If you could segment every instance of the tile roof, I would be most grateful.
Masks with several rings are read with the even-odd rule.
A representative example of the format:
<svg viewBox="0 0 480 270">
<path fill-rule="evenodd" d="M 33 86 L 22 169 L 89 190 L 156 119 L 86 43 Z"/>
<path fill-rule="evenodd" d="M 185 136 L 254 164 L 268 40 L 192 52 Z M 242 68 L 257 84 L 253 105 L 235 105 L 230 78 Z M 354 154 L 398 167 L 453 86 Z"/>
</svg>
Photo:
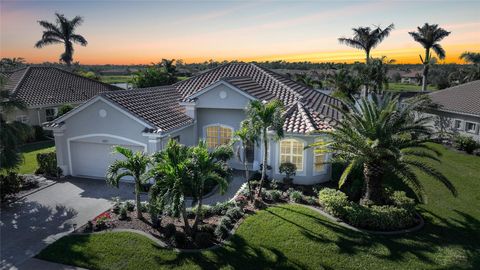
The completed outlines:
<svg viewBox="0 0 480 270">
<path fill-rule="evenodd" d="M 93 80 L 55 67 L 36 67 L 30 66 L 9 73 L 7 82 L 5 88 L 11 92 L 13 96 L 23 101 L 29 107 L 43 106 L 70 103 L 80 103 L 86 101 L 99 93 L 122 89 L 115 86 Z"/>
<path fill-rule="evenodd" d="M 310 133 L 316 131 L 325 131 L 330 130 L 336 125 L 336 121 L 334 119 L 323 116 L 316 111 L 313 110 L 306 105 L 301 102 L 296 102 L 289 107 L 284 114 L 285 120 L 283 127 L 284 131 L 290 133 Z"/>
<path fill-rule="evenodd" d="M 449 111 L 458 113 L 463 114 L 468 114 L 473 115 L 480 116 L 480 80 L 476 80 L 471 82 L 452 87 L 442 90 L 432 92 L 428 94 L 433 102 L 439 105 L 441 110 Z"/>
<path fill-rule="evenodd" d="M 180 96 L 173 86 L 164 86 L 160 87 L 144 88 L 131 90 L 107 92 L 100 95 L 126 109 L 134 115 L 155 127 L 155 129 L 145 130 L 146 132 L 159 133 L 175 129 L 193 123 L 193 119 L 185 114 L 185 108 L 179 104 Z"/>
</svg>

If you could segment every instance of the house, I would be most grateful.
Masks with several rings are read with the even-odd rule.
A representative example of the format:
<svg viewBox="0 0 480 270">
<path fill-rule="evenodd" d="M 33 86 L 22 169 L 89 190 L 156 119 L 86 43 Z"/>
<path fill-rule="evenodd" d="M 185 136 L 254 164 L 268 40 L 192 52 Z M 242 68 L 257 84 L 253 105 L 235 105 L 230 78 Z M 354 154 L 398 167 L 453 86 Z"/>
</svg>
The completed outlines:
<svg viewBox="0 0 480 270">
<path fill-rule="evenodd" d="M 339 100 L 304 86 L 255 64 L 243 63 L 230 63 L 216 68 L 186 80 L 167 86 L 102 93 L 70 112 L 47 124 L 46 128 L 54 131 L 58 165 L 66 175 L 103 178 L 108 166 L 117 157 L 111 154 L 113 145 L 121 145 L 137 151 L 152 153 L 162 150 L 170 138 L 186 145 L 194 145 L 201 139 L 205 140 L 208 146 L 212 147 L 229 142 L 245 117 L 245 108 L 251 100 L 281 100 L 286 107 L 284 125 L 285 136 L 281 141 L 269 140 L 268 163 L 272 168 L 269 174 L 277 179 L 283 179 L 278 166 L 283 162 L 292 162 L 297 166 L 297 170 L 294 182 L 300 184 L 311 184 L 330 180 L 330 166 L 324 163 L 329 157 L 324 154 L 315 153 L 311 148 L 303 149 L 317 140 L 323 140 L 324 136 L 314 132 L 332 129 L 342 116 L 330 105 L 342 105 Z M 262 158 L 263 144 L 248 146 L 247 160 L 251 169 L 258 169 Z M 231 160 L 230 165 L 234 168 L 243 169 L 242 164 L 237 160 Z"/>
<path fill-rule="evenodd" d="M 432 92 L 428 94 L 435 106 L 435 108 L 428 110 L 429 113 L 436 116 L 434 126 L 438 129 L 444 128 L 448 131 L 470 136 L 480 142 L 480 137 L 479 133 L 480 125 L 480 80 L 478 80 L 441 90 Z"/>
<path fill-rule="evenodd" d="M 420 73 L 416 71 L 412 71 L 414 72 L 409 72 L 401 75 L 401 83 L 416 84 L 417 84 L 421 81 L 422 77 Z"/>
<path fill-rule="evenodd" d="M 6 73 L 7 79 L 5 89 L 11 93 L 13 97 L 23 102 L 27 108 L 26 110 L 14 110 L 10 112 L 5 112 L 6 121 L 19 121 L 31 125 L 40 125 L 44 122 L 50 121 L 56 118 L 59 107 L 65 104 L 69 104 L 76 106 L 83 103 L 98 94 L 103 92 L 107 92 L 122 89 L 117 87 L 90 79 L 81 76 L 55 67 L 30 66 Z"/>
</svg>

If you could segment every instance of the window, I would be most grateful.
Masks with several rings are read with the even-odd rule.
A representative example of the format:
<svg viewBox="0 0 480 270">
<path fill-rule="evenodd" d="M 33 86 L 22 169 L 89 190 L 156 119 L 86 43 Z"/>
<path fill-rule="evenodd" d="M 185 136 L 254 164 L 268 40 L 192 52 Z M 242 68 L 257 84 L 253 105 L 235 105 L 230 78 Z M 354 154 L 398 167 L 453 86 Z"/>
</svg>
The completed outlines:
<svg viewBox="0 0 480 270">
<path fill-rule="evenodd" d="M 314 173 L 322 173 L 325 169 L 325 163 L 324 165 L 326 158 L 326 153 L 320 153 L 316 151 L 317 149 L 318 151 L 319 147 L 317 147 L 313 150 L 314 152 Z"/>
<path fill-rule="evenodd" d="M 461 120 L 455 120 L 454 123 L 454 129 L 460 129 L 461 127 Z"/>
<path fill-rule="evenodd" d="M 45 110 L 46 114 L 46 119 L 47 121 L 51 121 L 55 119 L 57 115 L 58 109 L 56 108 L 48 108 Z"/>
<path fill-rule="evenodd" d="M 206 142 L 208 147 L 211 148 L 224 144 L 226 144 L 230 142 L 233 133 L 233 129 L 231 128 L 219 125 L 212 125 L 214 126 L 209 126 L 205 128 L 206 136 Z"/>
<path fill-rule="evenodd" d="M 16 116 L 16 121 L 20 122 L 25 124 L 28 123 L 29 120 L 27 116 L 25 115 L 18 115 L 20 116 Z"/>
<path fill-rule="evenodd" d="M 476 124 L 471 122 L 466 122 L 465 129 L 467 132 L 474 133 L 476 132 Z"/>
<path fill-rule="evenodd" d="M 280 143 L 280 163 L 279 165 L 285 162 L 289 162 L 295 164 L 297 169 L 297 171 L 303 171 L 303 157 L 304 157 L 303 153 L 304 147 L 303 143 L 297 140 L 292 139 L 288 139 L 286 140 L 282 140 Z"/>
</svg>

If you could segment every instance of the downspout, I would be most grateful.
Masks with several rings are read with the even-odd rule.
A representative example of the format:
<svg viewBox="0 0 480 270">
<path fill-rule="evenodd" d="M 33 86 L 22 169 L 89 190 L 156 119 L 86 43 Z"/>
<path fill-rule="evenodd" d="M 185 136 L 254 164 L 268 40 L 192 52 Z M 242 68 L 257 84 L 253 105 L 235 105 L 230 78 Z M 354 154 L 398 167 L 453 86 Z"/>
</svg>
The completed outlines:
<svg viewBox="0 0 480 270">
<path fill-rule="evenodd" d="M 40 108 L 38 108 L 37 111 L 38 122 L 40 126 L 42 124 L 40 114 Z"/>
</svg>

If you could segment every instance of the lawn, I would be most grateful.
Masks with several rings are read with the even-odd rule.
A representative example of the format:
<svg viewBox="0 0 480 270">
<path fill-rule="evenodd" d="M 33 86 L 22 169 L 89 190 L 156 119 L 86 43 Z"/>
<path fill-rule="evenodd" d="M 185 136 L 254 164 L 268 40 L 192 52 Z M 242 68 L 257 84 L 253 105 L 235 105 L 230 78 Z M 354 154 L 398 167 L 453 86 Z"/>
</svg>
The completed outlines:
<svg viewBox="0 0 480 270">
<path fill-rule="evenodd" d="M 23 154 L 24 160 L 18 169 L 17 172 L 21 174 L 29 174 L 34 173 L 37 168 L 38 168 L 38 164 L 36 158 L 37 154 L 40 153 L 50 152 L 55 150 L 54 141 L 44 141 L 42 142 L 32 143 L 24 145 L 20 149 Z"/>
<path fill-rule="evenodd" d="M 421 91 L 422 87 L 419 85 L 404 83 L 389 83 L 388 86 L 388 90 L 391 91 L 401 92 L 406 91 Z M 428 91 L 433 91 L 438 89 L 435 86 L 429 85 L 428 84 L 427 88 Z"/>
<path fill-rule="evenodd" d="M 105 83 L 111 84 L 116 83 L 125 83 L 130 82 L 131 78 L 132 80 L 133 75 L 103 75 L 105 76 L 100 76 L 100 80 Z"/>
<path fill-rule="evenodd" d="M 200 253 L 178 253 L 158 247 L 148 239 L 142 236 L 130 233 L 111 233 L 91 235 L 78 235 L 66 236 L 48 247 L 39 254 L 38 258 L 94 269 L 218 269 L 357 269 L 480 269 L 480 177 L 480 158 L 448 150 L 442 146 L 436 146 L 443 154 L 441 164 L 436 165 L 455 185 L 460 195 L 455 198 L 440 184 L 421 174 L 428 198 L 428 203 L 418 207 L 427 222 L 422 230 L 415 233 L 397 236 L 377 236 L 358 233 L 342 227 L 306 207 L 294 205 L 281 205 L 269 208 L 247 218 L 226 247 Z"/>
</svg>

